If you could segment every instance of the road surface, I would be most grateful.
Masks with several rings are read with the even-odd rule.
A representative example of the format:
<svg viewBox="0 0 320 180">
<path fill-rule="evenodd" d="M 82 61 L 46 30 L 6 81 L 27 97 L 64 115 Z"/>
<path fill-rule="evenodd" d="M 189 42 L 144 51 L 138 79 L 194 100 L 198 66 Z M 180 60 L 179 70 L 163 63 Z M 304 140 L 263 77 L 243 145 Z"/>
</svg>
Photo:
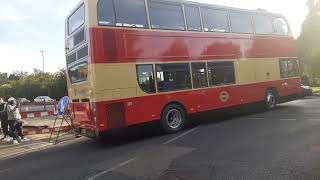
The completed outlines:
<svg viewBox="0 0 320 180">
<path fill-rule="evenodd" d="M 225 112 L 212 114 L 209 118 L 199 117 L 202 122 L 178 134 L 168 135 L 163 135 L 156 125 L 130 129 L 124 133 L 127 138 L 121 137 L 114 137 L 104 143 L 84 138 L 56 147 L 13 158 L 0 161 L 0 179 L 6 180 L 17 179 L 32 180 L 36 179 L 65 180 L 71 180 L 75 179 L 92 180 L 98 179 L 111 180 L 218 180 L 241 179 L 245 180 L 278 179 L 286 179 L 290 180 L 299 179 L 320 179 L 320 97 L 313 97 L 280 105 L 276 110 L 269 112 L 260 111 L 256 112 L 250 110 L 249 113 L 239 113 L 240 111 L 227 116 Z"/>
</svg>

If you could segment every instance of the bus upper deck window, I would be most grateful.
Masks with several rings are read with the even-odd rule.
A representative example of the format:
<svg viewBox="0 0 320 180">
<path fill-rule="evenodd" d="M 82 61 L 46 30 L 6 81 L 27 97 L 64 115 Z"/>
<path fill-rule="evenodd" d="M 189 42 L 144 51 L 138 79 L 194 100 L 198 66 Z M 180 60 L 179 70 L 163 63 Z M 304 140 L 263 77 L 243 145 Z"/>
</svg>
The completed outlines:
<svg viewBox="0 0 320 180">
<path fill-rule="evenodd" d="M 273 33 L 274 31 L 272 22 L 270 17 L 266 15 L 257 15 L 257 14 L 253 16 L 253 17 L 255 28 L 256 33 L 262 35 L 268 35 Z"/>
<path fill-rule="evenodd" d="M 231 28 L 233 33 L 238 33 L 251 34 L 253 33 L 253 29 L 251 19 L 251 15 L 247 13 L 243 12 L 230 11 L 229 15 L 230 15 Z"/>
<path fill-rule="evenodd" d="M 185 6 L 185 10 L 187 25 L 188 31 L 202 31 L 201 22 L 201 18 L 199 8 L 195 6 Z"/>
<path fill-rule="evenodd" d="M 289 33 L 289 28 L 287 23 L 285 19 L 281 18 L 274 18 L 273 20 L 273 24 L 275 29 L 275 33 L 276 35 L 287 36 Z"/>
<path fill-rule="evenodd" d="M 147 28 L 148 26 L 147 16 L 146 11 L 145 4 L 144 0 L 118 0 L 114 1 L 110 0 L 99 0 L 98 3 L 97 7 L 98 15 L 98 24 L 102 26 L 113 26 L 128 27 L 143 28 Z"/>
<path fill-rule="evenodd" d="M 149 11 L 151 24 L 151 28 L 154 29 L 175 30 L 185 31 L 184 15 L 183 14 L 182 5 L 178 4 L 164 2 L 150 1 L 149 4 Z"/>
<path fill-rule="evenodd" d="M 226 10 L 215 9 L 207 8 L 201 8 L 202 16 L 203 20 L 204 30 L 206 32 L 218 32 L 225 33 L 230 32 L 229 22 L 228 19 L 228 15 Z"/>
</svg>

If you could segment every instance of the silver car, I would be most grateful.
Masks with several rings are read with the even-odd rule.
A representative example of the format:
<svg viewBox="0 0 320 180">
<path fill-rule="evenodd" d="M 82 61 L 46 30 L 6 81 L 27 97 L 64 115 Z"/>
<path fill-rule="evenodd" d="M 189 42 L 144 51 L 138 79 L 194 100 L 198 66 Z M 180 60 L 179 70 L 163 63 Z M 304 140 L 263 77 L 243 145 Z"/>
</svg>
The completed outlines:
<svg viewBox="0 0 320 180">
<path fill-rule="evenodd" d="M 39 102 L 37 103 L 42 102 L 52 102 L 56 101 L 48 96 L 39 96 L 35 98 L 34 101 L 35 102 Z"/>
</svg>

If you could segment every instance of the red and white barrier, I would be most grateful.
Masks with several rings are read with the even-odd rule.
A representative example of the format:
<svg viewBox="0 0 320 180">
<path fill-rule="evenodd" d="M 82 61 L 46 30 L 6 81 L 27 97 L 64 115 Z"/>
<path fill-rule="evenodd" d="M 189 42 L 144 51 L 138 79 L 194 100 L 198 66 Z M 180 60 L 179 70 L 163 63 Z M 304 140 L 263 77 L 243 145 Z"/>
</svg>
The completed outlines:
<svg viewBox="0 0 320 180">
<path fill-rule="evenodd" d="M 19 108 L 20 110 L 21 118 L 23 119 L 32 118 L 36 118 L 48 116 L 52 116 L 56 114 L 57 114 L 56 108 L 57 106 L 57 102 L 53 102 L 49 103 L 27 103 L 21 104 Z"/>
<path fill-rule="evenodd" d="M 30 113 L 26 112 L 21 112 L 20 115 L 21 113 L 21 118 L 24 119 L 31 118 L 35 118 L 49 116 L 53 116 L 57 113 L 54 111 L 47 111 L 45 112 L 28 112 Z"/>
<path fill-rule="evenodd" d="M 23 134 L 26 136 L 27 135 L 44 134 L 46 134 L 54 132 L 58 132 L 59 130 L 59 128 L 55 127 L 57 128 L 49 128 L 43 129 L 29 130 L 25 129 L 27 130 L 23 130 Z M 71 130 L 71 127 L 69 126 L 62 126 L 61 128 L 61 132 L 66 132 Z"/>
<path fill-rule="evenodd" d="M 21 104 L 19 108 L 21 117 L 23 119 L 33 118 L 37 118 L 49 116 L 53 116 L 57 114 L 57 103 L 59 102 L 52 102 L 50 103 L 27 103 Z M 59 131 L 59 127 L 51 128 L 47 128 L 43 129 L 35 127 L 36 128 L 27 128 L 27 127 L 23 129 L 23 134 L 26 135 L 46 134 L 54 133 Z M 72 128 L 69 126 L 62 126 L 61 128 L 61 132 L 66 132 L 71 130 Z"/>
</svg>

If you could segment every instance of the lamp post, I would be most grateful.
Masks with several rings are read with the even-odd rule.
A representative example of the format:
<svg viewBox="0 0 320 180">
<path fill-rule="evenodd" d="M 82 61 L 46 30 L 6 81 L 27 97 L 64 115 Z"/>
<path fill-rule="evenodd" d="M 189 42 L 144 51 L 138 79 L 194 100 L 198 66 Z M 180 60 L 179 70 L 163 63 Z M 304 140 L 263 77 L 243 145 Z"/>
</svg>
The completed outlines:
<svg viewBox="0 0 320 180">
<path fill-rule="evenodd" d="M 43 74 L 44 72 L 44 51 L 40 51 L 42 55 L 43 67 Z"/>
</svg>

